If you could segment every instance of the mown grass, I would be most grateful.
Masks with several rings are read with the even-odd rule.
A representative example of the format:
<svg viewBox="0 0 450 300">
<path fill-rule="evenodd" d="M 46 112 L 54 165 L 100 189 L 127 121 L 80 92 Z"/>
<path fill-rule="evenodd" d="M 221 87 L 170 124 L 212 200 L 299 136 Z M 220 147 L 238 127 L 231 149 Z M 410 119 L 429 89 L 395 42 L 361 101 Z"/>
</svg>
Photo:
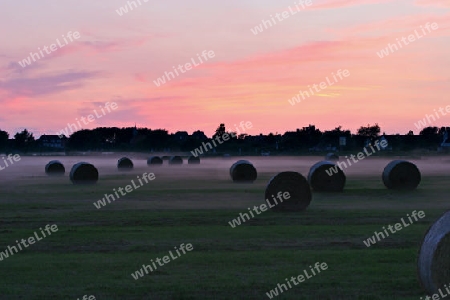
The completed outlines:
<svg viewBox="0 0 450 300">
<path fill-rule="evenodd" d="M 386 190 L 377 177 L 349 178 L 345 192 L 337 194 L 315 193 L 310 207 L 302 213 L 283 213 L 265 212 L 233 229 L 228 223 L 249 207 L 263 203 L 264 187 L 267 181 L 263 179 L 252 185 L 235 185 L 212 178 L 180 178 L 170 181 L 164 176 L 100 209 L 96 209 L 92 203 L 114 188 L 125 185 L 134 177 L 130 175 L 104 176 L 97 186 L 80 187 L 69 184 L 67 178 L 53 179 L 43 178 L 18 180 L 14 185 L 2 185 L 0 251 L 4 251 L 8 245 L 15 245 L 15 240 L 28 237 L 47 224 L 57 224 L 59 231 L 0 262 L 2 277 L 0 288 L 0 299 L 77 299 L 86 294 L 93 295 L 98 299 L 268 299 L 265 293 L 292 276 L 297 276 L 316 262 L 327 262 L 328 269 L 281 294 L 276 299 L 417 299 L 425 295 L 417 279 L 416 261 L 419 247 L 424 234 L 432 222 L 447 209 L 448 177 L 424 178 L 419 189 L 412 192 L 394 192 Z M 368 248 L 363 241 L 389 224 L 393 225 L 413 210 L 425 210 L 426 217 Z M 163 256 L 182 243 L 191 243 L 195 249 L 135 281 L 130 274 L 156 258 Z M 269 178 L 269 174 L 262 174 L 260 178 Z"/>
</svg>

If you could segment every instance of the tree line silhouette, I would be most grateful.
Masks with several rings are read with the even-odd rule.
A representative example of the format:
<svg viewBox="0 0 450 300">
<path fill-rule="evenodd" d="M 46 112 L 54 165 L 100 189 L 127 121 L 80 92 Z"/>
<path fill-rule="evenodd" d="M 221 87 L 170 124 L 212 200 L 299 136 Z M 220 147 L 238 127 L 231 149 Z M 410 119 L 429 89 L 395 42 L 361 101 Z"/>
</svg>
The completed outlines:
<svg viewBox="0 0 450 300">
<path fill-rule="evenodd" d="M 341 125 L 331 130 L 321 131 L 313 125 L 286 132 L 284 134 L 274 133 L 254 135 L 243 134 L 235 135 L 209 153 L 210 155 L 227 153 L 254 154 L 260 154 L 261 152 L 284 153 L 327 151 L 339 150 L 344 151 L 358 150 L 382 136 L 388 140 L 390 150 L 405 151 L 419 149 L 436 150 L 442 143 L 444 134 L 450 131 L 450 127 L 427 127 L 422 129 L 418 135 L 414 135 L 413 131 L 409 131 L 406 135 L 397 134 L 393 135 L 380 134 L 381 130 L 378 124 L 368 126 L 361 126 L 354 135 L 348 130 L 343 130 Z M 110 127 L 99 127 L 91 130 L 85 129 L 74 132 L 69 137 L 53 135 L 42 135 L 38 140 L 26 129 L 15 134 L 12 140 L 7 132 L 0 130 L 0 152 L 20 152 L 67 151 L 156 151 L 160 152 L 191 151 L 219 135 L 226 133 L 230 134 L 223 123 L 217 127 L 213 136 L 209 139 L 203 131 L 197 130 L 190 135 L 185 131 L 180 131 L 170 134 L 166 129 L 156 129 L 129 127 L 124 128 Z M 345 137 L 345 145 L 340 145 L 340 141 Z"/>
</svg>

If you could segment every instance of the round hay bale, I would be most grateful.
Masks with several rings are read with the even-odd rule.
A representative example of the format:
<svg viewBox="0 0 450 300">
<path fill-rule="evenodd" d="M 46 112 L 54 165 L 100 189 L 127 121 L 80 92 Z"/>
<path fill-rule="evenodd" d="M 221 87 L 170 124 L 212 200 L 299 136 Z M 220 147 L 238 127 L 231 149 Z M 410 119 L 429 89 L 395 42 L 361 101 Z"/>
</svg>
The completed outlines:
<svg viewBox="0 0 450 300">
<path fill-rule="evenodd" d="M 450 283 L 450 211 L 446 211 L 435 223 L 430 226 L 425 235 L 420 248 L 417 263 L 419 280 L 422 286 L 430 295 L 434 294 L 446 284 Z"/>
<path fill-rule="evenodd" d="M 252 164 L 247 160 L 239 160 L 233 164 L 230 168 L 229 172 L 231 177 L 233 177 L 232 173 L 233 167 L 235 164 L 243 163 Z"/>
<path fill-rule="evenodd" d="M 255 168 L 249 161 L 245 160 L 239 160 L 232 165 L 230 169 L 230 175 L 233 181 L 236 182 L 252 182 L 256 180 L 257 178 L 257 172 Z"/>
<path fill-rule="evenodd" d="M 49 162 L 48 162 L 45 167 L 45 173 L 50 176 L 61 176 L 65 174 L 65 168 L 63 164 L 59 161 L 57 160 L 53 160 Z"/>
<path fill-rule="evenodd" d="M 190 156 L 188 159 L 188 164 L 200 164 L 200 157 Z"/>
<path fill-rule="evenodd" d="M 98 181 L 99 175 L 98 171 L 92 164 L 85 162 L 80 162 L 72 166 L 72 168 L 70 174 L 70 180 L 71 180 L 73 184 L 94 184 Z"/>
<path fill-rule="evenodd" d="M 169 164 L 172 165 L 179 165 L 183 164 L 183 159 L 179 156 L 172 156 L 171 158 L 170 156 Z"/>
<path fill-rule="evenodd" d="M 126 157 L 123 157 L 119 159 L 117 165 L 118 169 L 129 170 L 133 169 L 134 165 L 131 159 L 130 159 Z"/>
<path fill-rule="evenodd" d="M 149 158 L 148 157 L 147 164 L 148 165 L 161 165 L 163 164 L 163 160 L 159 157 L 157 156 L 153 156 Z"/>
<path fill-rule="evenodd" d="M 287 171 L 278 174 L 271 179 L 268 184 L 265 191 L 265 197 L 267 202 L 270 203 L 269 206 L 273 211 L 298 211 L 305 210 L 309 205 L 312 199 L 312 195 L 310 185 L 304 176 L 297 172 Z M 277 197 L 281 194 L 282 196 L 286 191 L 291 196 L 287 198 L 281 197 L 282 201 Z"/>
<path fill-rule="evenodd" d="M 323 192 L 342 192 L 344 188 L 346 181 L 346 177 L 343 171 L 335 164 L 329 161 L 321 161 L 311 166 L 308 176 L 308 181 L 314 191 Z M 331 176 L 328 174 L 332 174 Z"/>
<path fill-rule="evenodd" d="M 325 156 L 325 160 L 330 161 L 339 161 L 339 156 L 337 154 L 333 153 L 329 153 Z"/>
<path fill-rule="evenodd" d="M 402 160 L 394 160 L 389 163 L 384 169 L 382 175 L 382 179 L 385 186 L 389 189 L 408 190 L 412 190 L 416 188 L 419 184 L 421 180 L 421 174 L 418 168 L 412 163 L 408 161 Z"/>
</svg>

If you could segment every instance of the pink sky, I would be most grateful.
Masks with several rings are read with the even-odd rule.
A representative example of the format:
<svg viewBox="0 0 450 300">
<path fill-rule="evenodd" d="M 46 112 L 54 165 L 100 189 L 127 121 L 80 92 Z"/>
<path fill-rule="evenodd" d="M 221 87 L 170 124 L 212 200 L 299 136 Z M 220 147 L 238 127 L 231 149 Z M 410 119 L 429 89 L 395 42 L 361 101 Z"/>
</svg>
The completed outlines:
<svg viewBox="0 0 450 300">
<path fill-rule="evenodd" d="M 249 134 L 284 132 L 313 124 L 324 131 L 340 126 L 353 132 L 362 125 L 378 123 L 386 134 L 418 132 L 413 124 L 440 107 L 450 106 L 450 2 L 446 0 L 315 0 L 308 6 L 256 35 L 250 31 L 264 20 L 295 7 L 294 1 L 243 0 L 219 1 L 140 1 L 141 5 L 120 16 L 116 11 L 128 2 L 120 0 L 90 0 L 28 1 L 2 3 L 3 15 L 0 22 L 3 45 L 0 55 L 0 99 L 3 112 L 0 116 L 0 129 L 8 131 L 12 135 L 26 127 L 36 135 L 54 134 L 76 120 L 87 116 L 107 102 L 117 102 L 118 109 L 84 126 L 88 128 L 106 126 L 163 128 L 170 132 L 203 130 L 209 137 L 221 122 L 231 130 L 241 121 L 253 122 Z M 188 63 L 204 50 L 214 51 L 214 57 L 158 87 L 153 82 L 180 64 Z M 319 84 L 339 70 L 349 70 L 349 76 L 292 106 L 288 101 L 302 90 L 307 91 L 308 85 Z M 80 38 L 22 68 L 18 63 L 40 48 L 54 44 L 70 31 L 80 33 Z M 427 24 L 437 23 L 438 28 L 383 58 L 376 55 L 390 43 L 421 30 Z M 450 114 L 429 125 L 435 126 L 450 126 Z"/>
</svg>

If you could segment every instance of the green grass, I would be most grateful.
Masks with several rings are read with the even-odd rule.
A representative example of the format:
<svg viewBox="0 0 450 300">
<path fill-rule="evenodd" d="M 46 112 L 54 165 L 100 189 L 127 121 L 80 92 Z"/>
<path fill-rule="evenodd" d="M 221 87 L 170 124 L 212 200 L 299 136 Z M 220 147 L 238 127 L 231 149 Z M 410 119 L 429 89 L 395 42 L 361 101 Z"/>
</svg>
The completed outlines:
<svg viewBox="0 0 450 300">
<path fill-rule="evenodd" d="M 236 185 L 222 180 L 193 177 L 169 181 L 165 173 L 156 180 L 101 209 L 95 209 L 92 203 L 114 188 L 128 184 L 134 175 L 118 176 L 104 176 L 97 186 L 81 187 L 68 184 L 67 177 L 54 180 L 46 178 L 24 179 L 2 187 L 0 242 L 0 251 L 4 251 L 8 245 L 15 245 L 15 239 L 27 238 L 47 224 L 57 224 L 59 231 L 0 262 L 2 277 L 0 288 L 0 299 L 76 299 L 86 295 L 94 295 L 98 299 L 270 299 L 264 294 L 292 276 L 296 277 L 316 262 L 327 262 L 328 269 L 283 293 L 275 299 L 418 299 L 425 295 L 418 282 L 416 262 L 419 247 L 424 234 L 433 221 L 447 209 L 448 177 L 425 178 L 417 191 L 401 193 L 385 190 L 378 177 L 349 178 L 345 192 L 337 194 L 314 193 L 312 205 L 305 211 L 298 213 L 276 213 L 268 211 L 233 229 L 228 223 L 249 207 L 263 203 L 264 187 L 270 175 L 263 173 L 258 181 L 251 185 Z M 368 248 L 362 242 L 389 224 L 393 225 L 413 210 L 425 210 L 426 217 Z M 195 249 L 138 280 L 132 279 L 131 274 L 158 257 L 162 257 L 181 243 L 191 243 Z"/>
</svg>

